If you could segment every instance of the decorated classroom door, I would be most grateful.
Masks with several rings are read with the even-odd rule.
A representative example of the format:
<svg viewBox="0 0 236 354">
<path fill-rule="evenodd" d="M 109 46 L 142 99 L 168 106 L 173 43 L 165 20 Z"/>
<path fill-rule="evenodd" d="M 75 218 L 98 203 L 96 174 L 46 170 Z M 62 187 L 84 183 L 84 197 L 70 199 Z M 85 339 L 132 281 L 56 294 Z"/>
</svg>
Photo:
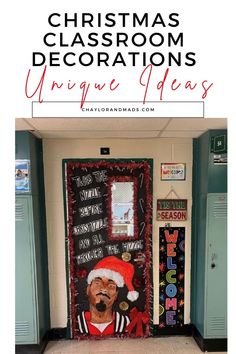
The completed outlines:
<svg viewBox="0 0 236 354">
<path fill-rule="evenodd" d="M 135 159 L 129 160 L 63 160 L 65 188 L 66 242 L 68 293 L 68 328 L 71 338 L 101 338 L 109 336 L 132 337 L 145 337 L 151 335 L 152 327 L 152 202 L 152 160 Z"/>
</svg>

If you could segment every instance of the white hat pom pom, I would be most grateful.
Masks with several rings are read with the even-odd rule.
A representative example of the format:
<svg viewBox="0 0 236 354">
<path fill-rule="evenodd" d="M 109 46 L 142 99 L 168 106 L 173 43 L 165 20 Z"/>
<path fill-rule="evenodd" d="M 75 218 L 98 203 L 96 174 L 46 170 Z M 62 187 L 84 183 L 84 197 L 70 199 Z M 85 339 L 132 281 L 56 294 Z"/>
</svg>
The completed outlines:
<svg viewBox="0 0 236 354">
<path fill-rule="evenodd" d="M 131 302 L 132 300 L 132 302 L 137 300 L 139 296 L 139 293 L 136 291 L 129 291 L 127 297 Z"/>
</svg>

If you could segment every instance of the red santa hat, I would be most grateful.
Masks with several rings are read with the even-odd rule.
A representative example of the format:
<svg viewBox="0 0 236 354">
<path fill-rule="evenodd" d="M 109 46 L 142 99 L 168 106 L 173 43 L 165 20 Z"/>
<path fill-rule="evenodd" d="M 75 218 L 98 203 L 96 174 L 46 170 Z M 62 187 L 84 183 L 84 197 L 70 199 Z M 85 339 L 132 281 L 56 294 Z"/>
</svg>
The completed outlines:
<svg viewBox="0 0 236 354">
<path fill-rule="evenodd" d="M 139 293 L 135 291 L 132 283 L 132 279 L 134 274 L 134 266 L 130 263 L 124 261 L 114 256 L 108 256 L 99 261 L 94 268 L 89 274 L 87 280 L 89 285 L 97 277 L 105 277 L 114 281 L 118 287 L 122 287 L 126 285 L 128 289 L 128 293 L 127 298 L 131 301 L 137 300 Z"/>
</svg>

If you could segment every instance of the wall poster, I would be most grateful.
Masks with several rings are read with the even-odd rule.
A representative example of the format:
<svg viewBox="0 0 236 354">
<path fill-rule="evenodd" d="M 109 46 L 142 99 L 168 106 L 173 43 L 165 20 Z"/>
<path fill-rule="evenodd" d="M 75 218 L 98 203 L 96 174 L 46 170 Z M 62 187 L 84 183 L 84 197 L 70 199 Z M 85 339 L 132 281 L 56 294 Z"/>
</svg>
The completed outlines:
<svg viewBox="0 0 236 354">
<path fill-rule="evenodd" d="M 18 160 L 15 160 L 15 192 L 18 193 L 29 193 L 31 189 L 30 176 L 30 160 L 22 159 Z"/>
<path fill-rule="evenodd" d="M 159 315 L 160 315 L 159 328 L 178 326 L 183 326 L 184 322 L 184 281 L 185 259 L 185 227 L 160 227 L 159 231 L 160 235 L 160 293 L 159 306 L 160 310 Z"/>
<path fill-rule="evenodd" d="M 102 338 L 106 336 L 133 337 L 145 337 L 151 335 L 152 329 L 152 199 L 152 160 L 140 159 L 99 160 L 95 159 L 89 160 L 64 160 L 63 165 L 65 186 L 66 242 L 68 290 L 68 327 L 71 338 Z"/>
<path fill-rule="evenodd" d="M 161 163 L 161 180 L 164 181 L 182 181 L 186 179 L 186 163 Z"/>
</svg>

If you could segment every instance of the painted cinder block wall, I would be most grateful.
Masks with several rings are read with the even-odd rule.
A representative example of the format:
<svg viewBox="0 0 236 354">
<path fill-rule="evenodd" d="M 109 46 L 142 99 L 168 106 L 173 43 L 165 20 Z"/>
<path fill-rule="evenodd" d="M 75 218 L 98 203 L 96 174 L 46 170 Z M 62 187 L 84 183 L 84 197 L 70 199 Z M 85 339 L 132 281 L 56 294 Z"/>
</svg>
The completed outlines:
<svg viewBox="0 0 236 354">
<path fill-rule="evenodd" d="M 192 139 L 186 138 L 157 138 L 155 139 L 43 139 L 43 148 L 47 226 L 49 277 L 50 305 L 51 327 L 66 327 L 67 323 L 67 305 L 65 259 L 65 234 L 63 192 L 62 165 L 62 159 L 69 158 L 105 158 L 100 155 L 100 147 L 110 147 L 110 155 L 106 158 L 152 158 L 154 163 L 153 174 L 153 270 L 154 292 L 154 323 L 158 325 L 159 315 L 159 287 L 159 227 L 166 224 L 156 221 L 156 202 L 157 198 L 165 198 L 172 186 L 180 198 L 188 199 L 188 220 L 183 222 L 171 222 L 171 226 L 186 226 L 186 243 L 185 247 L 186 251 L 185 268 L 185 324 L 190 323 L 190 301 L 191 227 L 192 187 Z M 160 181 L 160 166 L 161 162 L 182 162 L 186 163 L 186 180 L 177 182 L 169 181 Z M 168 198 L 176 198 L 175 194 L 171 193 Z"/>
</svg>

